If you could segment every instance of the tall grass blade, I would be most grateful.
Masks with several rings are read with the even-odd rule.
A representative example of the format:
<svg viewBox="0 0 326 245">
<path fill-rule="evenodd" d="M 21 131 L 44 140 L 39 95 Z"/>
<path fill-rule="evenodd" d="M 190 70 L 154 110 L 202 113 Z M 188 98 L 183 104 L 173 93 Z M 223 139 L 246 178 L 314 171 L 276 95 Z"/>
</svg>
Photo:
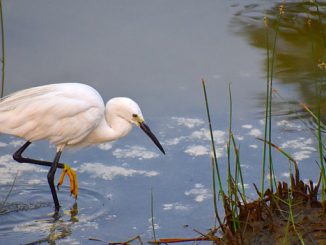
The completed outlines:
<svg viewBox="0 0 326 245">
<path fill-rule="evenodd" d="M 267 138 L 267 132 L 268 118 L 268 114 L 269 106 L 268 108 L 269 100 L 269 85 L 270 87 L 269 78 L 269 70 L 270 72 L 269 63 L 270 58 L 269 47 L 269 35 L 268 20 L 266 16 L 264 18 L 264 23 L 266 31 L 266 58 L 267 62 L 266 83 L 266 95 L 265 110 L 264 129 L 264 139 L 266 142 Z M 261 181 L 261 197 L 262 199 L 265 191 L 264 183 L 265 185 L 265 178 L 266 158 L 266 144 L 264 144 L 263 147 L 263 153 Z"/>
<path fill-rule="evenodd" d="M 222 196 L 223 204 L 225 204 L 224 197 L 224 193 L 221 180 L 220 173 L 217 160 L 216 152 L 215 148 L 215 144 L 212 127 L 211 123 L 211 119 L 209 109 L 207 94 L 206 90 L 205 83 L 204 79 L 202 79 L 202 86 L 204 94 L 205 99 L 205 103 L 207 115 L 209 127 L 211 142 L 211 143 L 213 154 L 215 164 L 215 168 L 217 175 L 219 188 L 219 192 Z"/>
<path fill-rule="evenodd" d="M 231 90 L 231 86 L 229 83 L 229 129 L 228 133 L 227 150 L 227 173 L 228 179 L 227 177 L 228 189 L 228 196 L 231 197 L 232 195 L 232 184 L 231 165 L 231 144 L 231 140 L 232 122 L 232 97 Z"/>
<path fill-rule="evenodd" d="M 295 173 L 297 177 L 298 179 L 299 177 L 299 171 L 297 162 L 287 153 L 281 148 L 278 146 L 272 143 L 272 142 L 267 141 L 263 140 L 265 139 L 257 138 L 258 140 L 263 141 L 269 145 L 271 145 L 273 147 L 286 157 L 289 161 L 293 163 L 295 169 Z"/>
<path fill-rule="evenodd" d="M 324 206 L 325 204 L 325 188 L 326 182 L 325 169 L 325 165 L 323 155 L 323 146 L 321 132 L 321 90 L 322 90 L 320 82 L 316 82 L 316 86 L 317 104 L 317 136 L 318 142 L 319 158 L 321 170 L 322 178 L 322 202 Z"/>
<path fill-rule="evenodd" d="M 229 124 L 228 137 L 228 141 L 227 146 L 228 150 L 227 155 L 228 153 L 228 185 L 230 189 L 229 197 L 231 200 L 232 209 L 231 207 L 232 213 L 233 227 L 234 231 L 236 231 L 240 225 L 239 224 L 238 213 L 238 209 L 237 204 L 239 200 L 238 193 L 238 177 L 237 179 L 238 173 L 238 165 L 236 164 L 235 170 L 235 174 L 234 181 L 231 174 L 231 141 L 234 141 L 232 129 L 232 125 L 233 109 L 232 98 L 231 85 L 229 82 Z M 236 158 L 236 162 L 238 162 L 238 157 L 237 150 L 235 144 L 233 144 L 233 148 L 235 153 Z M 234 203 L 232 200 L 232 195 L 234 198 Z"/>
<path fill-rule="evenodd" d="M 0 0 L 0 22 L 1 32 L 2 50 L 2 57 L 1 61 L 2 65 L 2 70 L 1 87 L 1 99 L 4 95 L 5 75 L 5 64 L 6 66 L 5 57 L 5 41 L 4 26 L 3 9 L 3 2 L 4 1 Z"/>
<path fill-rule="evenodd" d="M 231 137 L 235 155 L 236 157 L 236 173 L 235 177 L 237 185 L 237 189 L 238 187 L 238 179 L 240 178 L 241 191 L 239 191 L 241 194 L 242 199 L 245 204 L 246 202 L 246 195 L 245 191 L 243 178 L 241 166 L 240 162 L 240 158 L 239 154 L 240 150 L 239 151 L 240 147 L 237 148 L 233 133 Z"/>
<path fill-rule="evenodd" d="M 153 235 L 154 241 L 157 241 L 156 236 L 155 228 L 154 217 L 154 202 L 153 191 L 151 188 L 151 223 Z"/>
<path fill-rule="evenodd" d="M 275 31 L 275 34 L 273 42 L 272 53 L 270 69 L 269 78 L 269 82 L 268 109 L 268 141 L 271 142 L 272 140 L 272 101 L 274 70 L 274 66 L 276 54 L 276 47 L 279 30 L 280 21 L 281 17 L 284 13 L 284 4 L 279 5 L 279 12 L 277 16 Z M 274 182 L 275 188 L 277 187 L 275 174 L 274 173 L 274 169 L 272 157 L 272 147 L 273 146 L 269 145 L 269 155 L 269 166 L 270 184 L 270 188 L 273 193 L 273 180 Z"/>
<path fill-rule="evenodd" d="M 269 41 L 269 34 L 268 21 L 267 17 L 264 18 L 264 22 L 266 29 L 266 38 L 267 74 L 266 79 L 267 80 L 266 91 L 265 117 L 264 138 L 265 142 L 271 142 L 272 136 L 272 102 L 273 84 L 274 66 L 276 54 L 276 47 L 279 30 L 280 19 L 284 11 L 284 6 L 282 3 L 279 7 L 279 11 L 276 22 L 275 32 L 272 49 L 271 59 L 270 60 Z M 269 173 L 270 189 L 273 193 L 273 186 L 277 187 L 276 186 L 276 178 L 274 172 L 273 162 L 272 155 L 272 149 L 271 145 L 268 145 L 268 151 Z M 261 191 L 261 195 L 263 195 L 264 191 L 265 172 L 266 160 L 266 144 L 264 144 L 263 151 L 262 174 Z"/>
<path fill-rule="evenodd" d="M 218 221 L 218 222 L 220 226 L 224 233 L 224 227 L 222 222 L 219 216 L 217 205 L 216 185 L 215 176 L 215 162 L 214 157 L 211 157 L 212 173 L 212 182 L 213 194 L 214 210 L 215 216 Z"/>
<path fill-rule="evenodd" d="M 316 122 L 318 122 L 318 120 L 319 120 L 317 115 L 314 115 L 316 114 L 312 112 L 306 104 L 302 103 L 299 104 L 313 117 Z M 320 120 L 320 124 L 322 128 L 326 128 L 326 125 L 321 121 Z"/>
<path fill-rule="evenodd" d="M 17 179 L 18 173 L 18 171 L 17 171 L 12 184 L 9 191 L 4 200 L 1 204 L 0 209 L 0 213 L 2 212 L 3 208 L 4 208 L 7 201 L 12 191 Z"/>
</svg>

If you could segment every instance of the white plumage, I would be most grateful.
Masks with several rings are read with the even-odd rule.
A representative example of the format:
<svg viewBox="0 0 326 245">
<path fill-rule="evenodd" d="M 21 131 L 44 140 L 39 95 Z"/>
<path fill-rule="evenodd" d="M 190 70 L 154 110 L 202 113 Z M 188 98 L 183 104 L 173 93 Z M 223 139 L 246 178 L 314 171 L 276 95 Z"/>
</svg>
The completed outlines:
<svg viewBox="0 0 326 245">
<path fill-rule="evenodd" d="M 128 98 L 120 97 L 111 99 L 105 106 L 101 97 L 97 91 L 88 85 L 77 83 L 63 83 L 61 84 L 51 84 L 18 91 L 0 100 L 0 132 L 13 135 L 18 136 L 32 142 L 45 139 L 56 145 L 58 151 L 66 147 L 81 147 L 118 139 L 129 133 L 131 129 L 131 123 L 139 124 L 143 122 L 143 115 L 137 103 Z"/>
</svg>

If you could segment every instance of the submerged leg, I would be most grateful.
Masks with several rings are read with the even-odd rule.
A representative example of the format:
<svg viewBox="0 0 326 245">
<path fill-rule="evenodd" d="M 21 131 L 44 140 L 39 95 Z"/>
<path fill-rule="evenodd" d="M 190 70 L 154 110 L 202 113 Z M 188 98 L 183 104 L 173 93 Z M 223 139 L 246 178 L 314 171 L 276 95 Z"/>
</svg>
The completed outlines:
<svg viewBox="0 0 326 245">
<path fill-rule="evenodd" d="M 48 173 L 47 177 L 49 186 L 50 186 L 51 191 L 53 199 L 55 206 L 55 210 L 58 211 L 60 207 L 60 206 L 57 195 L 54 183 L 54 178 L 56 170 L 57 169 L 59 160 L 61 155 L 61 151 L 59 151 L 57 152 L 51 167 Z"/>
<path fill-rule="evenodd" d="M 45 166 L 52 167 L 53 162 L 39 160 L 27 158 L 23 157 L 22 154 L 28 147 L 31 143 L 30 141 L 27 141 L 24 145 L 17 150 L 13 155 L 13 159 L 17 161 L 17 162 L 24 163 L 28 163 L 40 165 Z M 57 163 L 57 168 L 64 168 L 64 164 L 60 163 Z"/>
<path fill-rule="evenodd" d="M 47 176 L 49 185 L 50 187 L 55 206 L 55 210 L 58 211 L 60 207 L 57 195 L 54 184 L 54 176 L 57 168 L 65 169 L 65 164 L 59 162 L 60 157 L 62 152 L 60 151 L 57 152 L 53 162 L 46 161 L 27 158 L 23 157 L 22 155 L 23 153 L 28 147 L 31 143 L 30 141 L 27 141 L 24 145 L 17 150 L 13 155 L 14 160 L 21 163 L 28 163 L 35 164 L 43 166 L 47 166 L 51 168 L 50 169 Z M 71 192 L 74 197 L 77 198 L 78 190 L 78 185 L 76 175 L 74 171 L 67 165 L 66 166 L 70 180 L 71 188 Z M 62 184 L 63 180 L 61 181 L 60 185 Z"/>
</svg>

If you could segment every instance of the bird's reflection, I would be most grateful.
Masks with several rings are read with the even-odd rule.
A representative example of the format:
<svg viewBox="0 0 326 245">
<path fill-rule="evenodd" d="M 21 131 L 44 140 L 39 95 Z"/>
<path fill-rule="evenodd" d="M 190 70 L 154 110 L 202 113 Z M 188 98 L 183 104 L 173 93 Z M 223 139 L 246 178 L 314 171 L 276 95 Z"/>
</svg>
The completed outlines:
<svg viewBox="0 0 326 245">
<path fill-rule="evenodd" d="M 39 244 L 47 242 L 49 244 L 56 244 L 56 241 L 68 237 L 72 234 L 73 226 L 73 225 L 79 221 L 78 216 L 78 205 L 76 201 L 69 210 L 56 211 L 51 215 L 51 219 L 47 220 L 42 220 L 38 221 L 41 222 L 43 227 L 46 224 L 50 225 L 49 226 L 48 231 L 48 235 L 45 237 L 35 241 L 24 244 L 26 245 Z M 66 221 L 67 216 L 71 217 L 67 220 Z"/>
</svg>

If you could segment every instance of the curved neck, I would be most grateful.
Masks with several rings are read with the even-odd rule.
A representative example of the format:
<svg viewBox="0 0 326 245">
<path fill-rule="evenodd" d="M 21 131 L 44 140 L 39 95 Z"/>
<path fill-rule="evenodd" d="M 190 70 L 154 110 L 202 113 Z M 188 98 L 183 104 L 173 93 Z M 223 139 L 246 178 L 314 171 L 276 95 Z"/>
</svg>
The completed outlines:
<svg viewBox="0 0 326 245">
<path fill-rule="evenodd" d="M 98 126 L 93 132 L 92 134 L 93 142 L 96 143 L 102 143 L 110 141 L 113 141 L 123 137 L 129 133 L 131 131 L 132 127 L 131 123 L 122 118 L 116 116 L 113 120 L 107 121 L 104 117 L 101 122 Z"/>
<path fill-rule="evenodd" d="M 116 140 L 125 136 L 131 131 L 132 127 L 131 123 L 124 119 L 120 117 L 116 117 L 112 120 L 108 121 L 106 119 L 107 129 L 107 141 L 109 141 Z"/>
</svg>

